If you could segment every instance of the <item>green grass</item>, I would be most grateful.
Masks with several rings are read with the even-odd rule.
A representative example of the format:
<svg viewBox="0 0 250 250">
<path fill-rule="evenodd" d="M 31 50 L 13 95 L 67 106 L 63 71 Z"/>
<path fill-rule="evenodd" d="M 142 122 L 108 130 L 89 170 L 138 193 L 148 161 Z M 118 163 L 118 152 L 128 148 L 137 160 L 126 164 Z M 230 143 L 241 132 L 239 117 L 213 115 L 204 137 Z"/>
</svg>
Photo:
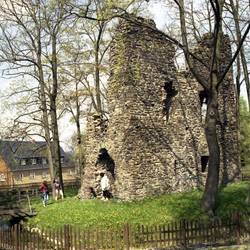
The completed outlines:
<svg viewBox="0 0 250 250">
<path fill-rule="evenodd" d="M 29 220 L 28 224 L 33 226 L 47 228 L 58 228 L 66 224 L 76 225 L 82 228 L 104 228 L 111 227 L 128 222 L 131 224 L 158 225 L 185 218 L 186 219 L 208 218 L 200 209 L 200 202 L 202 195 L 201 191 L 194 190 L 186 193 L 166 195 L 152 198 L 148 198 L 142 201 L 126 202 L 121 202 L 114 200 L 105 202 L 100 200 L 80 200 L 73 197 L 69 197 L 61 201 L 51 202 L 45 209 L 40 200 L 35 200 L 32 204 L 38 213 L 38 215 Z M 249 189 L 249 182 L 240 182 L 228 186 L 220 191 L 217 212 L 219 216 L 226 216 L 231 212 L 236 210 L 244 212 L 249 210 L 245 202 L 246 196 Z"/>
</svg>

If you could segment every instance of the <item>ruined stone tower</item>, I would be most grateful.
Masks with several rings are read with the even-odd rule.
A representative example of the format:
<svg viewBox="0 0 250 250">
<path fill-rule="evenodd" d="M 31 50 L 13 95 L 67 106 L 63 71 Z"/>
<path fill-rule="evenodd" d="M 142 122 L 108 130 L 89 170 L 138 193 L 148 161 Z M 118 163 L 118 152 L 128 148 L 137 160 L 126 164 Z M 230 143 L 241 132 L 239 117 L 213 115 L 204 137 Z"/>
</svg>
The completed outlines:
<svg viewBox="0 0 250 250">
<path fill-rule="evenodd" d="M 111 73 L 108 86 L 108 101 L 110 116 L 108 122 L 97 116 L 90 119 L 88 123 L 86 145 L 86 160 L 85 171 L 80 192 L 81 198 L 88 198 L 100 194 L 100 172 L 106 171 L 112 181 L 112 192 L 115 197 L 125 200 L 138 199 L 153 195 L 186 190 L 203 185 L 207 170 L 208 153 L 204 130 L 204 116 L 202 109 L 202 87 L 192 78 L 188 72 L 178 73 L 174 63 L 175 48 L 164 36 L 149 27 L 155 28 L 155 24 L 151 21 L 138 18 L 137 22 L 145 22 L 148 26 L 144 26 L 128 21 L 121 21 L 111 46 L 110 57 Z M 227 79 L 220 90 L 221 96 L 220 107 L 222 119 L 226 113 L 226 122 L 223 127 L 224 135 L 220 137 L 222 153 L 223 173 L 227 171 L 227 178 L 238 176 L 238 144 L 235 94 L 232 79 Z M 97 154 L 101 148 L 104 154 Z M 114 176 L 112 176 L 110 169 L 114 169 Z"/>
</svg>

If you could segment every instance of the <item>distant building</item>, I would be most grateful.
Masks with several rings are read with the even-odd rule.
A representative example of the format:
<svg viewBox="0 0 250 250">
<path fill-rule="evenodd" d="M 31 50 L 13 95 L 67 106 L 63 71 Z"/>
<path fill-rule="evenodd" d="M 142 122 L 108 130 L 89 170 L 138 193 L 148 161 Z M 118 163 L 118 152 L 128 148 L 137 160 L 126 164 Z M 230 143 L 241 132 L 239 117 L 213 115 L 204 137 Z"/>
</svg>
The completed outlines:
<svg viewBox="0 0 250 250">
<path fill-rule="evenodd" d="M 13 187 L 32 186 L 40 183 L 45 180 L 50 181 L 50 177 L 49 170 L 47 154 L 46 149 L 46 143 L 41 141 L 36 141 L 32 142 L 28 141 L 0 141 L 0 188 L 9 187 Z M 63 179 L 65 183 L 72 183 L 76 181 L 76 174 L 74 162 L 71 160 L 69 155 L 63 151 L 61 147 L 61 161 L 62 165 Z"/>
</svg>

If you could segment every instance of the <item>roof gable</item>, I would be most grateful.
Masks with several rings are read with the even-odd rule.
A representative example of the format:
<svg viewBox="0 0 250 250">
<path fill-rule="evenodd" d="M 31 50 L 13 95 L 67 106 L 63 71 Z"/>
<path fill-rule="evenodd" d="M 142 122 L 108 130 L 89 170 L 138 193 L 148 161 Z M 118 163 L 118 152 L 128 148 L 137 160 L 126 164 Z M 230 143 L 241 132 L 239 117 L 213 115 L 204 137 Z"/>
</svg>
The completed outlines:
<svg viewBox="0 0 250 250">
<path fill-rule="evenodd" d="M 0 153 L 2 157 L 8 165 L 12 170 L 23 169 L 27 169 L 27 165 L 20 166 L 20 160 L 23 159 L 27 159 L 36 158 L 40 159 L 43 158 L 47 158 L 46 143 L 45 141 L 10 141 L 0 140 Z M 31 168 L 35 168 L 48 167 L 47 164 L 45 165 L 40 162 Z M 62 148 L 60 148 L 62 157 L 65 157 L 65 153 Z M 33 165 L 30 162 L 29 165 Z"/>
</svg>

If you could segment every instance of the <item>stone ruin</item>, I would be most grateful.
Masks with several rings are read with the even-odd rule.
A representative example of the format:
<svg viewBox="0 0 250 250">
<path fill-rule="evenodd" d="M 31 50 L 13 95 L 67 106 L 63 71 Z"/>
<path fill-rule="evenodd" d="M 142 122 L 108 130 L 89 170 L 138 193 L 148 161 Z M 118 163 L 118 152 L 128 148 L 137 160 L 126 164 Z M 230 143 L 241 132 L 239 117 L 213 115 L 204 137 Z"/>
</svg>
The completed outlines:
<svg viewBox="0 0 250 250">
<path fill-rule="evenodd" d="M 166 193 L 183 191 L 203 186 L 206 178 L 208 161 L 208 152 L 204 129 L 205 108 L 206 98 L 203 88 L 194 80 L 189 72 L 177 72 L 174 61 L 175 53 L 175 46 L 160 33 L 152 31 L 156 28 L 153 21 L 138 18 L 136 22 L 144 22 L 147 26 L 126 20 L 120 22 L 110 49 L 110 61 L 111 69 L 108 87 L 108 97 L 109 117 L 108 121 L 97 115 L 90 118 L 87 127 L 87 135 L 85 147 L 86 153 L 86 160 L 81 188 L 79 194 L 81 198 L 99 197 L 101 193 L 100 186 L 100 172 L 106 172 L 111 180 L 113 196 L 119 199 L 126 200 L 141 199 L 148 196 L 158 195 Z M 219 89 L 219 108 L 221 123 L 218 127 L 221 152 L 221 182 L 230 182 L 239 176 L 239 158 L 236 98 L 231 70 Z M 209 44 L 209 36 L 205 36 L 198 45 L 194 53 L 204 59 L 209 59 L 211 50 Z M 231 57 L 231 51 L 228 37 L 224 37 L 224 51 L 222 57 L 222 69 L 227 64 Z M 202 74 L 209 74 L 203 66 L 197 64 Z"/>
</svg>

